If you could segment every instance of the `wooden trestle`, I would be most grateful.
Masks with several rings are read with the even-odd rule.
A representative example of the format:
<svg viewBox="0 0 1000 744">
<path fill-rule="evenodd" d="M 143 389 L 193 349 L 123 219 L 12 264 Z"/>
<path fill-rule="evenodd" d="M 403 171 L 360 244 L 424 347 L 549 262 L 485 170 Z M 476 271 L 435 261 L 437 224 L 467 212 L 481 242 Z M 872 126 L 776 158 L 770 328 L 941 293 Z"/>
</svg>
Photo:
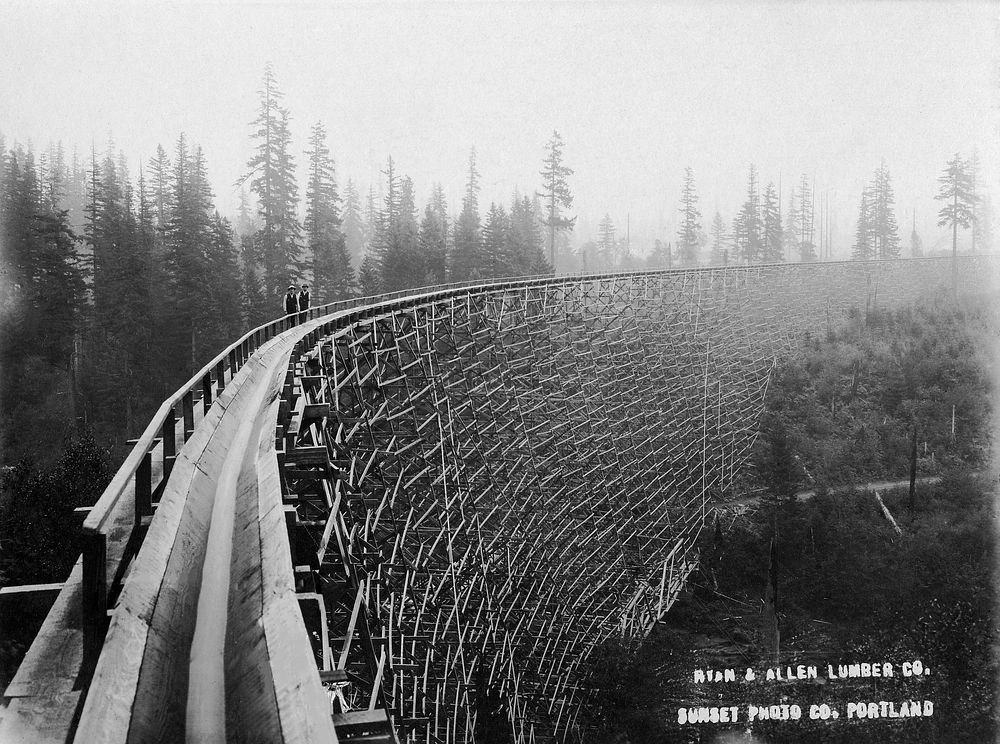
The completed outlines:
<svg viewBox="0 0 1000 744">
<path fill-rule="evenodd" d="M 468 742 L 488 728 L 504 728 L 517 742 L 566 740 L 580 734 L 582 707 L 597 705 L 585 676 L 593 649 L 612 636 L 640 639 L 674 602 L 696 564 L 699 535 L 747 461 L 774 361 L 803 336 L 834 327 L 848 310 L 908 303 L 949 274 L 945 261 L 931 260 L 740 267 L 510 281 L 327 307 L 298 327 L 256 329 L 163 410 L 87 523 L 89 546 L 7 694 L 0 740 L 138 742 L 197 740 L 190 701 L 193 640 L 206 616 L 203 593 L 213 516 L 224 503 L 231 511 L 228 595 L 213 598 L 225 612 L 224 643 L 217 648 L 225 738 L 232 741 Z M 986 289 L 996 279 L 996 261 L 970 256 L 959 263 L 966 289 Z"/>
</svg>

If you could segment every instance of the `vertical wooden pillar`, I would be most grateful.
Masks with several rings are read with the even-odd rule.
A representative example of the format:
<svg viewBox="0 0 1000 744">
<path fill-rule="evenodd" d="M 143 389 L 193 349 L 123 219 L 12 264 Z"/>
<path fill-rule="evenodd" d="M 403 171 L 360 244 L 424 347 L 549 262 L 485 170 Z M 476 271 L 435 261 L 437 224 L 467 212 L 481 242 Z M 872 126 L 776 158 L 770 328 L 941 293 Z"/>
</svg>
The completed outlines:
<svg viewBox="0 0 1000 744">
<path fill-rule="evenodd" d="M 107 602 L 106 535 L 99 533 L 84 533 L 83 540 L 82 593 L 83 659 L 82 678 L 88 681 L 92 675 L 105 638 L 107 622 Z"/>
<path fill-rule="evenodd" d="M 194 430 L 194 410 L 193 391 L 188 390 L 182 398 L 183 432 L 183 438 L 185 442 L 189 439 Z"/>
<path fill-rule="evenodd" d="M 163 442 L 163 478 L 166 479 L 170 474 L 176 455 L 176 411 L 172 408 L 166 413 L 161 430 L 161 434 Z"/>
<path fill-rule="evenodd" d="M 151 495 L 152 491 L 151 462 L 151 453 L 146 451 L 136 470 L 134 490 L 135 498 L 135 512 L 136 526 L 140 523 L 142 517 L 152 514 Z"/>
<path fill-rule="evenodd" d="M 211 370 L 202 379 L 202 390 L 203 394 L 202 398 L 203 406 L 203 412 L 206 416 L 210 408 L 211 408 L 213 396 L 212 377 Z"/>
<path fill-rule="evenodd" d="M 216 397 L 221 396 L 225 388 L 225 359 L 220 359 L 216 366 Z"/>
</svg>

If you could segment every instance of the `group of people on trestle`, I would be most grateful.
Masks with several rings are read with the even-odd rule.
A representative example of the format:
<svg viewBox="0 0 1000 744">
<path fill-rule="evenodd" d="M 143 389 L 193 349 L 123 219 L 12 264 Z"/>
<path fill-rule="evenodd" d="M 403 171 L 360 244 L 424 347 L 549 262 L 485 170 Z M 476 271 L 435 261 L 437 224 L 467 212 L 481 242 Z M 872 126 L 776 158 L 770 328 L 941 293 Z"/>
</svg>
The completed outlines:
<svg viewBox="0 0 1000 744">
<path fill-rule="evenodd" d="M 306 312 L 310 306 L 310 295 L 308 283 L 301 283 L 301 289 L 297 291 L 294 284 L 289 285 L 287 292 L 284 298 L 284 307 L 285 315 L 290 317 L 293 324 L 305 321 L 307 317 Z"/>
</svg>

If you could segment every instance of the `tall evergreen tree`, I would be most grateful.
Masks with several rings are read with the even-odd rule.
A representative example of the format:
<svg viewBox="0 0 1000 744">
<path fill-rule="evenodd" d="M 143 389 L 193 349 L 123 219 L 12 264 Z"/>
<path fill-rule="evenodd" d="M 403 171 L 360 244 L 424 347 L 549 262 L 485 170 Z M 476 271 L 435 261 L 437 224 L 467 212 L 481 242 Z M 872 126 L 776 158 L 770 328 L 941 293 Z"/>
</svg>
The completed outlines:
<svg viewBox="0 0 1000 744">
<path fill-rule="evenodd" d="M 762 206 L 763 228 L 763 241 L 762 260 L 767 263 L 780 262 L 784 260 L 783 244 L 784 240 L 779 197 L 772 181 L 766 187 Z"/>
<path fill-rule="evenodd" d="M 556 240 L 557 234 L 573 229 L 576 218 L 565 217 L 562 210 L 571 208 L 573 199 L 566 178 L 573 174 L 573 170 L 563 164 L 563 142 L 558 132 L 554 131 L 552 137 L 546 145 L 547 154 L 543 162 L 543 168 L 540 174 L 542 178 L 543 188 L 539 195 L 544 201 L 545 215 L 543 223 L 549 230 L 549 262 L 555 268 Z"/>
<path fill-rule="evenodd" d="M 363 292 L 368 295 L 399 289 L 394 285 L 403 279 L 401 272 L 402 267 L 399 254 L 400 202 L 400 181 L 393 158 L 388 156 L 386 168 L 382 173 L 386 180 L 386 192 L 383 198 L 383 206 L 375 216 L 372 242 L 362 266 Z"/>
<path fill-rule="evenodd" d="M 225 277 L 216 277 L 211 274 L 209 258 L 214 238 L 212 196 L 207 177 L 203 154 L 199 146 L 191 155 L 183 133 L 179 138 L 174 159 L 174 170 L 172 186 L 171 214 L 166 231 L 166 266 L 168 277 L 169 308 L 166 315 L 172 339 L 174 373 L 179 378 L 196 370 L 217 344 L 210 327 L 217 319 L 213 316 L 211 296 L 213 282 L 224 281 Z M 233 280 L 238 276 L 234 266 Z"/>
<path fill-rule="evenodd" d="M 900 242 L 894 210 L 894 198 L 890 175 L 884 161 L 875 172 L 872 188 L 872 213 L 875 257 L 879 259 L 897 258 L 900 254 Z"/>
<path fill-rule="evenodd" d="M 938 226 L 951 227 L 953 232 L 953 256 L 957 255 L 957 237 L 958 227 L 969 228 L 973 225 L 976 197 L 970 163 L 956 153 L 953 159 L 949 161 L 942 175 L 938 178 L 939 190 L 934 199 L 945 202 L 939 213 Z"/>
<path fill-rule="evenodd" d="M 509 218 L 503 206 L 495 203 L 491 203 L 486 222 L 483 228 L 483 253 L 484 273 L 487 278 L 511 277 L 515 272 L 509 222 Z"/>
<path fill-rule="evenodd" d="M 32 152 L 17 148 L 3 166 L 6 173 L 3 193 L 0 197 L 0 242 L 4 247 L 3 262 L 6 290 L 3 304 L 10 314 L 4 313 L 5 328 L 3 353 L 16 369 L 20 366 L 18 357 L 36 356 L 57 367 L 68 368 L 84 287 L 77 261 L 77 239 L 70 227 L 67 212 L 52 203 L 50 188 L 39 179 Z"/>
<path fill-rule="evenodd" d="M 734 221 L 733 225 L 732 236 L 736 253 L 742 263 L 758 263 L 762 258 L 763 249 L 762 228 L 760 214 L 760 201 L 756 167 L 751 163 L 748 173 L 747 198 Z"/>
<path fill-rule="evenodd" d="M 593 268 L 609 269 L 613 269 L 617 262 L 617 251 L 616 228 L 612 219 L 607 212 L 600 222 L 598 228 L 598 239 L 596 244 L 597 256 L 597 265 Z"/>
<path fill-rule="evenodd" d="M 701 230 L 701 214 L 697 207 L 698 197 L 694 186 L 693 170 L 686 166 L 681 199 L 681 223 L 678 233 L 678 243 L 680 262 L 682 266 L 692 266 L 698 264 Z"/>
<path fill-rule="evenodd" d="M 368 243 L 367 227 L 361 209 L 360 196 L 354 183 L 349 178 L 344 191 L 344 203 L 343 218 L 341 229 L 344 235 L 349 256 L 351 261 L 352 269 L 359 269 Z"/>
<path fill-rule="evenodd" d="M 454 246 L 450 275 L 451 281 L 458 282 L 481 278 L 483 273 L 481 222 L 478 207 L 479 180 L 480 175 L 476 167 L 475 147 L 470 152 L 466 190 L 461 211 L 456 221 L 454 229 Z"/>
<path fill-rule="evenodd" d="M 149 163 L 153 205 L 152 205 L 154 220 L 157 227 L 161 230 L 165 228 L 169 214 L 171 164 L 168 156 L 162 145 L 158 145 L 155 157 Z"/>
<path fill-rule="evenodd" d="M 91 324 L 86 336 L 82 382 L 90 402 L 103 412 L 104 423 L 134 433 L 148 392 L 143 389 L 143 381 L 157 379 L 151 359 L 152 322 L 150 296 L 150 275 L 152 242 L 133 212 L 133 194 L 130 184 L 109 150 L 101 165 L 96 164 L 96 155 L 92 157 L 91 193 L 87 213 L 86 239 L 91 248 L 92 262 L 92 298 Z M 113 401 L 117 404 L 113 411 L 106 408 Z"/>
<path fill-rule="evenodd" d="M 294 159 L 291 153 L 291 137 L 289 129 L 289 112 L 280 105 L 282 95 L 277 86 L 272 67 L 269 62 L 265 68 L 263 86 L 259 92 L 260 100 L 258 115 L 252 124 L 255 128 L 253 136 L 257 141 L 257 151 L 247 164 L 247 171 L 239 183 L 250 181 L 251 189 L 259 199 L 259 215 L 262 222 L 259 232 L 259 243 L 263 266 L 264 295 L 277 306 L 289 281 L 300 277 L 300 227 L 297 217 L 297 188 Z"/>
<path fill-rule="evenodd" d="M 351 296 L 355 282 L 354 273 L 347 250 L 346 240 L 341 230 L 341 221 L 338 208 L 339 197 L 337 191 L 334 168 L 326 143 L 326 131 L 322 123 L 317 123 L 313 128 L 310 140 L 310 149 L 307 153 L 309 160 L 309 177 L 306 195 L 305 236 L 310 257 L 313 283 L 313 295 L 318 303 L 325 303 Z"/>
<path fill-rule="evenodd" d="M 798 190 L 798 233 L 796 239 L 796 246 L 802 262 L 811 262 L 817 260 L 815 241 L 815 220 L 813 191 L 807 174 L 802 174 Z"/>
<path fill-rule="evenodd" d="M 712 243 L 710 258 L 711 265 L 722 265 L 726 264 L 727 254 L 726 246 L 728 241 L 726 226 L 720 213 L 716 211 L 711 227 Z"/>
<path fill-rule="evenodd" d="M 228 220 L 215 211 L 211 218 L 210 227 L 211 232 L 206 259 L 206 272 L 210 280 L 206 283 L 208 312 L 207 332 L 203 341 L 205 347 L 204 356 L 210 356 L 213 352 L 220 351 L 239 335 L 242 327 L 241 306 L 241 276 L 234 232 Z"/>
<path fill-rule="evenodd" d="M 246 328 L 257 328 L 275 315 L 273 304 L 266 301 L 262 284 L 258 271 L 260 262 L 255 245 L 255 235 L 248 235 L 241 238 L 239 254 L 242 317 Z"/>
<path fill-rule="evenodd" d="M 396 291 L 426 284 L 418 243 L 418 231 L 413 182 L 407 175 L 399 179 L 398 198 L 396 210 L 390 221 L 388 239 L 384 256 L 382 274 L 384 291 Z"/>
<path fill-rule="evenodd" d="M 434 187 L 422 221 L 418 240 L 421 263 L 424 269 L 426 283 L 431 285 L 445 283 L 447 279 L 449 222 L 448 218 L 447 203 L 442 185 L 438 182 Z"/>
<path fill-rule="evenodd" d="M 857 224 L 855 241 L 852 251 L 852 260 L 872 260 L 875 256 L 874 215 L 870 187 L 865 187 L 862 193 Z"/>
<path fill-rule="evenodd" d="M 239 200 L 236 221 L 234 227 L 237 238 L 241 240 L 247 236 L 251 236 L 255 233 L 257 228 L 255 220 L 251 210 L 250 201 L 245 188 L 241 186 L 239 194 Z"/>
<path fill-rule="evenodd" d="M 425 270 L 426 283 L 430 285 L 445 283 L 445 270 L 447 230 L 439 212 L 434 208 L 432 203 L 428 203 L 420 223 L 418 235 L 418 246 L 421 263 Z"/>
<path fill-rule="evenodd" d="M 520 195 L 515 192 L 510 212 L 510 231 L 511 251 L 514 262 L 513 274 L 520 276 L 552 274 L 552 268 L 546 259 L 544 243 L 543 225 L 538 210 L 537 201 L 526 195 Z"/>
<path fill-rule="evenodd" d="M 0 327 L 0 464 L 11 465 L 24 455 L 44 461 L 51 446 L 51 432 L 71 426 L 78 412 L 74 381 L 75 339 L 81 325 L 85 291 L 78 263 L 77 240 L 71 228 L 67 211 L 52 202 L 50 186 L 40 179 L 32 152 L 15 144 L 8 153 L 0 142 Z"/>
</svg>

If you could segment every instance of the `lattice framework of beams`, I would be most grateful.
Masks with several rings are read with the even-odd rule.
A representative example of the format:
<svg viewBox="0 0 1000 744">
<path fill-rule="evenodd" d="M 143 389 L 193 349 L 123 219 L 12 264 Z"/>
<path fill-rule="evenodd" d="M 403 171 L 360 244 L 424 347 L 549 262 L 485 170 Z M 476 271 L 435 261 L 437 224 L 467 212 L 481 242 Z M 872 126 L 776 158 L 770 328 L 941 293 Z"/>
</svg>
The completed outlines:
<svg viewBox="0 0 1000 744">
<path fill-rule="evenodd" d="M 336 659 L 320 659 L 371 685 L 370 701 L 350 698 L 338 687 L 338 706 L 384 703 L 409 741 L 474 741 L 477 725 L 508 725 L 517 741 L 565 740 L 575 729 L 581 705 L 594 703 L 580 676 L 591 650 L 610 636 L 640 637 L 670 608 L 697 560 L 695 545 L 708 516 L 706 504 L 726 492 L 748 459 L 773 364 L 806 331 L 819 332 L 840 321 L 846 309 L 908 302 L 937 281 L 942 262 L 910 261 L 860 264 L 795 265 L 634 274 L 478 288 L 415 298 L 344 314 L 311 352 L 302 377 L 307 404 L 325 411 L 290 440 L 284 477 L 302 505 L 321 492 L 296 556 L 317 568 L 329 617 L 329 637 L 345 642 Z M 987 282 L 995 263 L 963 263 L 966 282 Z M 319 448 L 327 455 L 312 464 L 302 453 Z"/>
</svg>

